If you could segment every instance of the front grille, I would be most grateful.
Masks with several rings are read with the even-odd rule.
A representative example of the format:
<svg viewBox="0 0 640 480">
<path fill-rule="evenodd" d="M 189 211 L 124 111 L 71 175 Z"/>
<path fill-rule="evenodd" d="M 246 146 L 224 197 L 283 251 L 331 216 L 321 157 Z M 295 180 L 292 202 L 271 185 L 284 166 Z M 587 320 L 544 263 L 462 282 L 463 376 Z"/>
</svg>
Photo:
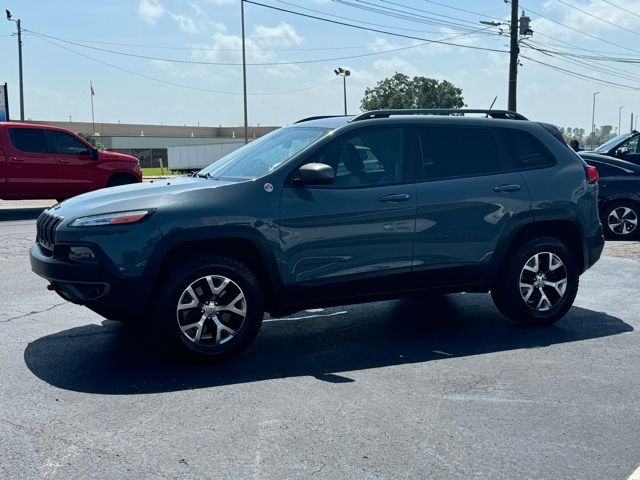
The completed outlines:
<svg viewBox="0 0 640 480">
<path fill-rule="evenodd" d="M 52 251 L 55 243 L 55 230 L 63 218 L 51 214 L 45 211 L 38 217 L 36 227 L 37 225 L 37 242 L 43 247 Z"/>
</svg>

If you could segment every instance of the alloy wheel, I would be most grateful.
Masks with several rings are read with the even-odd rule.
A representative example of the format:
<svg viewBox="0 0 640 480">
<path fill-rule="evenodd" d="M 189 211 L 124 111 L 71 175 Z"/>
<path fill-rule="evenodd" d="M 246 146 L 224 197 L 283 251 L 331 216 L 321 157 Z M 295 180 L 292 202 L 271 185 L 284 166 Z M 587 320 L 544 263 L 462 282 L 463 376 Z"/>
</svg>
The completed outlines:
<svg viewBox="0 0 640 480">
<path fill-rule="evenodd" d="M 185 288 L 179 299 L 176 312 L 178 325 L 184 336 L 190 341 L 199 345 L 212 346 L 224 344 L 235 337 L 245 322 L 247 305 L 244 293 L 237 283 L 225 276 L 209 275 L 198 279 Z"/>
<path fill-rule="evenodd" d="M 526 262 L 520 273 L 519 288 L 521 297 L 530 308 L 541 312 L 549 310 L 557 305 L 563 297 L 567 288 L 567 271 L 565 266 L 561 259 L 556 255 L 550 252 L 542 252 L 534 255 Z"/>
<path fill-rule="evenodd" d="M 629 207 L 621 206 L 613 209 L 609 214 L 607 220 L 608 225 L 611 231 L 619 235 L 628 235 L 632 233 L 636 230 L 638 222 L 638 217 L 635 211 Z"/>
</svg>

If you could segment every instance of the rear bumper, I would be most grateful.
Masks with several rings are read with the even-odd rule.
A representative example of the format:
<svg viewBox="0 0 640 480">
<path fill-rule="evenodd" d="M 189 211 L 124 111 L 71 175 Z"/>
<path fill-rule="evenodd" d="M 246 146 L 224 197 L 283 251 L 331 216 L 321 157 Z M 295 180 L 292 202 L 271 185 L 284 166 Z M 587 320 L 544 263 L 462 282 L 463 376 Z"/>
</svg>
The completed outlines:
<svg viewBox="0 0 640 480">
<path fill-rule="evenodd" d="M 65 261 L 55 257 L 38 244 L 34 244 L 30 251 L 30 262 L 32 271 L 50 282 L 54 289 L 61 297 L 70 302 L 86 306 L 97 313 L 109 319 L 128 321 L 136 321 L 143 318 L 146 314 L 146 293 L 139 278 L 121 278 L 115 275 L 101 263 L 84 263 Z"/>
<path fill-rule="evenodd" d="M 594 235 L 584 237 L 584 255 L 583 272 L 585 271 L 595 264 L 599 259 L 602 253 L 604 246 L 604 240 L 602 227 L 600 224 L 597 231 Z"/>
</svg>

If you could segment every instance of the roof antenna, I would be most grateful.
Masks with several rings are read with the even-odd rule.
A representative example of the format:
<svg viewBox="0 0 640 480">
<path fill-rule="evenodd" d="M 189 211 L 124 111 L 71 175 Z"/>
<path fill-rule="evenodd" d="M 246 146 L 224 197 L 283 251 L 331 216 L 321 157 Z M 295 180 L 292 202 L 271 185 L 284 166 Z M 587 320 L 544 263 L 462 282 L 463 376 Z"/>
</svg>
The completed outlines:
<svg viewBox="0 0 640 480">
<path fill-rule="evenodd" d="M 489 108 L 489 110 L 492 110 L 492 108 L 497 100 L 497 98 L 499 97 L 495 96 Z M 489 116 L 488 113 L 485 117 L 486 118 L 490 117 Z"/>
</svg>

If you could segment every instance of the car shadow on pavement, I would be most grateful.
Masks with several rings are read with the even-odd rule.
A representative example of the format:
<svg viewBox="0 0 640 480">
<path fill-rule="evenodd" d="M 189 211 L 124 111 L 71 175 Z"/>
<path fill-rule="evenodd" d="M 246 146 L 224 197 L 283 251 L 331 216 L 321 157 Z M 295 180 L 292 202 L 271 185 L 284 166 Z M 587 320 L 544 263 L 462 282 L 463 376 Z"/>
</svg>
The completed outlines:
<svg viewBox="0 0 640 480">
<path fill-rule="evenodd" d="M 345 372 L 518 349 L 541 347 L 609 336 L 632 331 L 632 327 L 620 319 L 603 313 L 575 307 L 558 323 L 550 327 L 528 328 L 511 323 L 497 312 L 487 294 L 461 294 L 343 307 L 324 311 L 328 315 L 301 319 L 280 319 L 266 322 L 252 347 L 241 356 L 222 364 L 188 362 L 153 347 L 143 329 L 111 321 L 74 328 L 38 339 L 29 344 L 24 353 L 26 365 L 36 376 L 55 387 L 82 392 L 118 395 L 153 393 L 203 388 L 298 376 L 311 376 L 323 381 L 338 383 L 354 381 Z"/>
</svg>

